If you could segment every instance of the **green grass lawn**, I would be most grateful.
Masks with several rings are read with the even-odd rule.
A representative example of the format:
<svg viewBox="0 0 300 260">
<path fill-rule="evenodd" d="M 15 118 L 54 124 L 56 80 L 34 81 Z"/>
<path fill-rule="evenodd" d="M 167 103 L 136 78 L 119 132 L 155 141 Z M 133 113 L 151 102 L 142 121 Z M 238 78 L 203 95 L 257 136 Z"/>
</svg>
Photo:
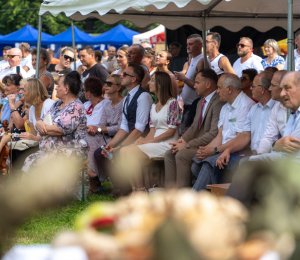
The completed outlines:
<svg viewBox="0 0 300 260">
<path fill-rule="evenodd" d="M 22 225 L 16 228 L 16 232 L 3 243 L 2 248 L 3 252 L 5 252 L 11 248 L 15 244 L 49 244 L 56 235 L 63 230 L 72 229 L 76 216 L 94 202 L 99 201 L 114 201 L 115 199 L 110 196 L 106 194 L 102 195 L 95 194 L 90 196 L 89 196 L 85 202 L 77 201 L 73 201 L 69 202 L 65 205 L 61 205 L 56 208 L 34 214 L 26 220 L 24 222 Z"/>
</svg>

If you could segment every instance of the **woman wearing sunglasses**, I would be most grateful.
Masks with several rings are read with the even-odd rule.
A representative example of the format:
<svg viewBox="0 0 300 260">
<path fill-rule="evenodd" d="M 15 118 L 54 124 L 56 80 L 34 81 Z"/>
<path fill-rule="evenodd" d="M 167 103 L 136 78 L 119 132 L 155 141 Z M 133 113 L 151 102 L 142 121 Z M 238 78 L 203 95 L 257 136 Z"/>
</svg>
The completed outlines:
<svg viewBox="0 0 300 260">
<path fill-rule="evenodd" d="M 107 77 L 104 87 L 105 89 L 105 94 L 107 94 L 111 101 L 106 103 L 99 124 L 94 125 L 90 127 L 87 138 L 90 148 L 88 156 L 89 166 L 89 173 L 91 177 L 90 184 L 90 194 L 98 191 L 97 184 L 99 180 L 102 182 L 106 179 L 107 167 L 109 167 L 110 162 L 108 162 L 108 165 L 100 165 L 103 167 L 100 172 L 95 161 L 94 154 L 95 150 L 99 148 L 103 145 L 105 146 L 114 136 L 120 128 L 122 118 L 123 98 L 121 94 L 123 88 L 121 85 L 121 76 L 116 74 L 112 74 Z"/>
<path fill-rule="evenodd" d="M 131 183 L 133 192 L 139 191 L 146 192 L 143 182 L 142 171 L 143 166 L 146 165 L 148 160 L 157 157 L 164 157 L 165 152 L 171 148 L 170 142 L 177 141 L 179 136 L 178 132 L 178 128 L 181 122 L 182 112 L 178 105 L 178 103 L 172 94 L 172 84 L 170 76 L 166 73 L 156 71 L 149 82 L 149 88 L 151 93 L 155 93 L 156 97 L 155 104 L 152 105 L 150 113 L 150 133 L 144 138 L 141 137 L 135 141 L 134 145 L 121 148 L 120 155 L 124 173 L 129 179 Z"/>
<path fill-rule="evenodd" d="M 40 51 L 40 56 L 39 71 L 39 75 L 38 79 L 43 83 L 46 88 L 48 92 L 49 96 L 52 96 L 53 91 L 54 87 L 54 79 L 51 73 L 47 71 L 47 65 L 48 67 L 50 60 L 50 56 L 46 49 L 41 48 Z M 35 70 L 36 70 L 37 52 L 37 48 L 33 49 L 31 53 L 32 57 L 32 65 Z M 34 75 L 33 75 L 34 77 L 36 76 Z"/>
<path fill-rule="evenodd" d="M 73 71 L 72 70 L 70 67 L 72 62 L 74 62 L 74 60 L 75 54 L 73 49 L 69 47 L 65 47 L 61 49 L 60 58 L 60 63 L 58 64 L 50 64 L 50 65 L 47 70 L 50 72 L 56 72 L 60 74 L 64 74 L 65 75 Z"/>
</svg>

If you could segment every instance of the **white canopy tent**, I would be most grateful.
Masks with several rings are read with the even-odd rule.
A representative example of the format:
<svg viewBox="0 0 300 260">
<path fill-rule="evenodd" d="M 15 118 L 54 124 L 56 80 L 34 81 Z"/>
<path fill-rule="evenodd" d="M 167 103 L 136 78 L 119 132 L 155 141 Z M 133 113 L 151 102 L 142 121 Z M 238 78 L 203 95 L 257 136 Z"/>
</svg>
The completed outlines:
<svg viewBox="0 0 300 260">
<path fill-rule="evenodd" d="M 48 0 L 41 4 L 39 15 L 41 16 L 50 13 L 55 16 L 63 12 L 74 21 L 78 21 L 93 17 L 101 20 L 108 24 L 112 24 L 120 20 L 127 20 L 140 27 L 144 27 L 152 23 L 157 22 L 162 24 L 169 29 L 175 29 L 187 24 L 199 29 L 203 32 L 216 26 L 221 26 L 232 31 L 237 31 L 246 26 L 250 26 L 258 30 L 263 32 L 277 26 L 279 26 L 288 30 L 288 42 L 289 46 L 288 65 L 288 69 L 292 70 L 293 40 L 293 31 L 298 27 L 298 21 L 300 18 L 300 1 L 298 0 L 293 6 L 293 0 L 250 0 L 252 1 L 240 0 L 160 0 L 103 0 L 95 2 L 94 0 Z M 294 14 L 295 25 L 293 28 L 293 12 Z M 42 19 L 40 20 L 40 30 Z M 206 46 L 204 43 L 204 53 Z"/>
<path fill-rule="evenodd" d="M 139 44 L 143 41 L 147 41 L 150 42 L 150 37 L 154 36 L 155 35 L 159 34 L 163 32 L 165 32 L 165 27 L 163 25 L 159 25 L 159 26 L 151 30 L 141 34 L 135 35 L 133 37 L 133 44 Z"/>
</svg>

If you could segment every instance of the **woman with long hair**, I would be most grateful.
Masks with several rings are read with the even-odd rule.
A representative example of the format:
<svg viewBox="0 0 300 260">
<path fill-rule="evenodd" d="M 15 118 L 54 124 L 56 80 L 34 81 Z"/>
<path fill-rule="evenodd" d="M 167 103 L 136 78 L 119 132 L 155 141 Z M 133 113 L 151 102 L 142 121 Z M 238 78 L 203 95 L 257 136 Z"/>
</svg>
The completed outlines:
<svg viewBox="0 0 300 260">
<path fill-rule="evenodd" d="M 177 101 L 173 96 L 172 91 L 172 84 L 170 76 L 165 72 L 156 71 L 149 82 L 149 91 L 155 93 L 156 97 L 156 102 L 152 105 L 150 113 L 150 123 L 149 121 L 150 131 L 145 138 L 140 137 L 134 144 L 135 145 L 121 148 L 120 153 L 124 174 L 127 174 L 131 183 L 133 192 L 138 191 L 146 191 L 143 183 L 142 172 L 143 163 L 145 163 L 150 159 L 156 157 L 163 157 L 166 151 L 171 148 L 170 142 L 172 142 L 178 139 L 178 128 L 181 122 L 182 112 L 179 107 Z"/>
<path fill-rule="evenodd" d="M 125 70 L 128 66 L 127 56 L 129 47 L 123 46 L 118 49 L 116 57 L 118 65 L 118 66 L 120 69 L 113 72 L 113 74 L 117 74 L 122 75 Z"/>
<path fill-rule="evenodd" d="M 169 76 L 170 74 L 172 85 L 172 93 L 174 98 L 177 98 L 178 92 L 178 87 L 176 79 L 172 72 L 168 70 L 169 64 L 171 63 L 172 57 L 172 56 L 168 51 L 164 50 L 162 51 L 161 51 L 157 54 L 155 62 L 156 62 L 157 70 L 157 71 L 166 72 Z"/>
</svg>

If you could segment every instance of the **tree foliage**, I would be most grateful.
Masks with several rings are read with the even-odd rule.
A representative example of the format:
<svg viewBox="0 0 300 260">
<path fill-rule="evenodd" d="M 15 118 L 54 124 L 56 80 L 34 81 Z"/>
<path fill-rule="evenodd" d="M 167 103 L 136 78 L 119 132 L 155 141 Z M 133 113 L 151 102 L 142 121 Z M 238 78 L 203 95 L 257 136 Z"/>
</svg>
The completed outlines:
<svg viewBox="0 0 300 260">
<path fill-rule="evenodd" d="M 23 27 L 28 24 L 35 28 L 38 28 L 38 14 L 40 6 L 43 0 L 32 0 L 28 1 L 22 0 L 0 0 L 0 34 L 4 35 L 15 31 Z M 52 35 L 55 35 L 64 31 L 70 27 L 71 23 L 70 19 L 62 13 L 55 17 L 50 14 L 43 16 L 43 31 Z M 74 23 L 79 29 L 83 29 L 85 22 L 76 22 Z"/>
</svg>

